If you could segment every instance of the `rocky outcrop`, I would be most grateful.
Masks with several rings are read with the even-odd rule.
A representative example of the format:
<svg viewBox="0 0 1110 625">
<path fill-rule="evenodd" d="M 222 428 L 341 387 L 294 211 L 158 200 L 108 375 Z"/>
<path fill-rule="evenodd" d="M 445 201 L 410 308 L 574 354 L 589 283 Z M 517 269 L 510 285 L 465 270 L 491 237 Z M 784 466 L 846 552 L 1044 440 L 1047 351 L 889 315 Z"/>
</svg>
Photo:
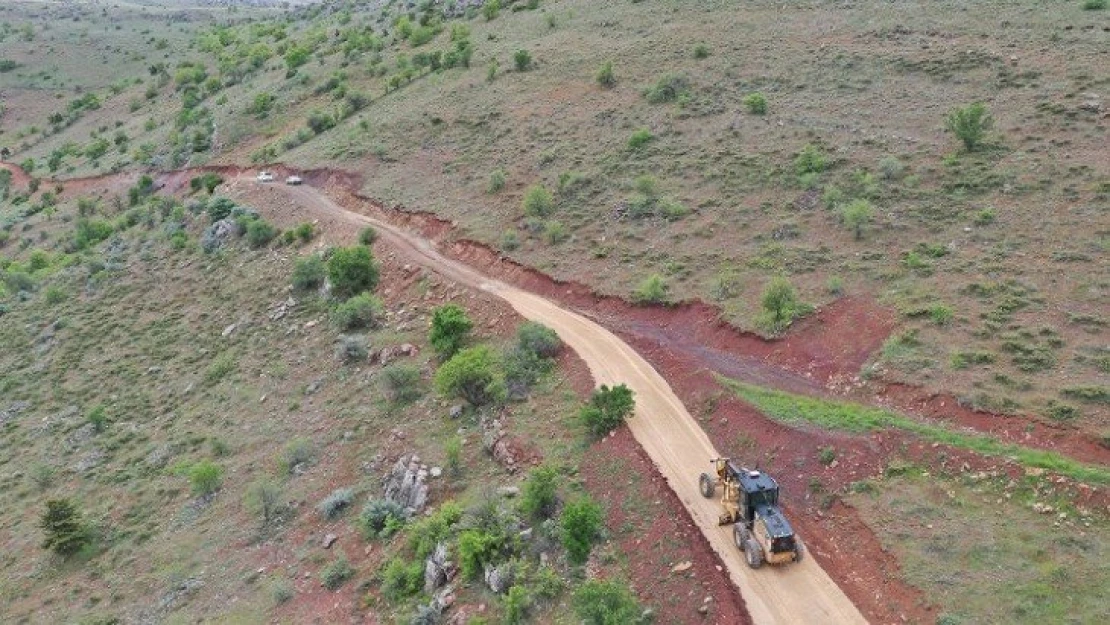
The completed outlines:
<svg viewBox="0 0 1110 625">
<path fill-rule="evenodd" d="M 425 482 L 428 474 L 427 469 L 421 465 L 420 458 L 415 454 L 406 454 L 401 457 L 385 477 L 384 482 L 384 498 L 394 501 L 402 506 L 409 517 L 422 512 L 427 504 L 428 487 Z"/>
</svg>

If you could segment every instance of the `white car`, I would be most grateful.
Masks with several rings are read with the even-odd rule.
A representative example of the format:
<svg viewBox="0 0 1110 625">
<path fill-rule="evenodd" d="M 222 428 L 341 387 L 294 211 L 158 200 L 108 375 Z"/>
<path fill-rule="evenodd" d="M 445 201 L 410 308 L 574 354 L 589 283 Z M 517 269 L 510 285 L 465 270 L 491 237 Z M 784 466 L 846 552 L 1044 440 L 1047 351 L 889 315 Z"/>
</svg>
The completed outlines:
<svg viewBox="0 0 1110 625">
<path fill-rule="evenodd" d="M 289 185 L 299 185 L 303 182 L 301 178 L 292 174 L 291 176 L 287 177 L 285 182 Z"/>
<path fill-rule="evenodd" d="M 270 172 L 266 171 L 262 171 L 258 173 L 256 179 L 260 182 L 272 182 L 274 179 L 274 175 Z"/>
</svg>

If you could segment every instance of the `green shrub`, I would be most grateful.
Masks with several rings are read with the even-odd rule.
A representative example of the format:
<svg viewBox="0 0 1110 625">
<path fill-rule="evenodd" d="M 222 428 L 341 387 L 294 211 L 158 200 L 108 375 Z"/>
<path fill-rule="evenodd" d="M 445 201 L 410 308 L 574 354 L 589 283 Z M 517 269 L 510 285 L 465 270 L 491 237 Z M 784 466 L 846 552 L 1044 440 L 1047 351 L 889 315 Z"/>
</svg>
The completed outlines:
<svg viewBox="0 0 1110 625">
<path fill-rule="evenodd" d="M 989 364 L 994 363 L 996 359 L 995 355 L 989 352 L 979 351 L 960 351 L 952 354 L 950 358 L 950 366 L 954 369 L 964 369 L 971 365 L 982 364 Z"/>
<path fill-rule="evenodd" d="M 388 400 L 395 404 L 407 404 L 415 401 L 424 395 L 423 384 L 420 368 L 414 365 L 402 363 L 398 363 L 387 367 L 382 370 L 383 390 Z"/>
<path fill-rule="evenodd" d="M 498 17 L 501 6 L 500 0 L 487 0 L 482 7 L 482 13 L 486 21 L 492 21 Z"/>
<path fill-rule="evenodd" d="M 748 95 L 743 99 L 743 103 L 750 113 L 758 115 L 764 115 L 767 111 L 767 104 L 766 97 L 760 92 L 755 92 Z"/>
<path fill-rule="evenodd" d="M 486 565 L 494 563 L 500 556 L 502 551 L 506 546 L 506 538 L 503 534 L 491 532 L 479 529 L 469 529 L 460 533 L 458 540 L 458 554 L 461 573 L 465 579 L 473 580 L 478 578 L 482 573 Z"/>
<path fill-rule="evenodd" d="M 522 72 L 530 70 L 533 65 L 533 59 L 531 54 L 526 50 L 520 49 L 514 55 L 514 64 L 517 71 Z"/>
<path fill-rule="evenodd" d="M 379 298 L 369 293 L 361 293 L 337 305 L 332 312 L 332 320 L 340 328 L 344 330 L 350 330 L 362 328 L 372 328 L 377 326 L 383 314 L 383 304 Z"/>
<path fill-rule="evenodd" d="M 1107 6 L 1107 0 L 1084 0 L 1082 7 L 1085 10 L 1104 10 Z"/>
<path fill-rule="evenodd" d="M 757 322 L 762 328 L 773 334 L 779 333 L 791 324 L 793 320 L 809 312 L 812 308 L 799 302 L 794 288 L 784 277 L 776 277 L 771 280 L 765 288 L 761 297 L 762 313 Z"/>
<path fill-rule="evenodd" d="M 225 197 L 217 197 L 208 202 L 206 209 L 211 222 L 215 223 L 228 217 L 236 207 L 235 203 L 231 200 Z"/>
<path fill-rule="evenodd" d="M 372 499 L 366 503 L 359 517 L 358 526 L 366 539 L 387 538 L 392 535 L 404 525 L 407 516 L 402 506 L 397 502 L 386 499 Z"/>
<path fill-rule="evenodd" d="M 1046 408 L 1046 416 L 1054 420 L 1061 421 L 1070 421 L 1082 416 L 1081 411 L 1076 407 L 1050 400 Z"/>
<path fill-rule="evenodd" d="M 647 128 L 641 128 L 632 133 L 629 139 L 628 144 L 629 148 L 635 150 L 647 144 L 655 138 L 651 131 Z"/>
<path fill-rule="evenodd" d="M 552 194 L 541 184 L 536 184 L 527 189 L 522 203 L 522 207 L 525 215 L 529 217 L 545 217 L 550 215 L 554 210 L 554 200 Z"/>
<path fill-rule="evenodd" d="M 639 305 L 662 304 L 667 303 L 669 286 L 661 275 L 657 274 L 652 274 L 639 283 L 639 284 L 632 294 L 632 298 L 633 302 Z"/>
<path fill-rule="evenodd" d="M 441 395 L 449 397 L 461 397 L 475 406 L 479 406 L 504 400 L 507 392 L 503 376 L 498 367 L 498 361 L 494 352 L 488 346 L 479 346 L 459 351 L 444 363 L 435 374 L 435 386 Z"/>
<path fill-rule="evenodd" d="M 958 107 L 950 111 L 945 119 L 946 128 L 960 139 L 967 151 L 973 151 L 981 145 L 986 134 L 993 125 L 993 118 L 988 111 L 985 105 L 977 102 L 963 107 Z"/>
<path fill-rule="evenodd" d="M 676 101 L 681 96 L 688 92 L 689 83 L 685 76 L 678 74 L 665 74 L 657 80 L 656 84 L 644 91 L 644 96 L 650 104 L 656 104 Z"/>
<path fill-rule="evenodd" d="M 701 60 L 709 57 L 710 52 L 708 46 L 704 44 L 697 44 L 693 50 L 693 58 Z"/>
<path fill-rule="evenodd" d="M 263 247 L 272 241 L 277 234 L 275 227 L 262 219 L 253 219 L 247 224 L 246 231 L 246 239 L 250 247 L 255 249 Z"/>
<path fill-rule="evenodd" d="M 621 425 L 634 411 L 635 405 L 633 393 L 626 385 L 622 384 L 612 387 L 603 385 L 593 393 L 590 400 L 580 411 L 579 419 L 592 435 L 599 437 L 604 436 Z"/>
<path fill-rule="evenodd" d="M 575 592 L 572 601 L 576 615 L 586 625 L 633 625 L 643 622 L 642 616 L 643 611 L 626 585 L 618 581 L 593 579 L 583 582 Z"/>
<path fill-rule="evenodd" d="M 319 256 L 311 255 L 306 257 L 298 259 L 295 264 L 292 279 L 292 283 L 295 288 L 302 291 L 315 289 L 320 287 L 323 283 L 326 276 L 327 269 L 323 260 Z"/>
<path fill-rule="evenodd" d="M 42 549 L 48 549 L 63 557 L 68 557 L 79 552 L 92 542 L 92 533 L 83 520 L 80 512 L 75 503 L 68 499 L 60 499 L 46 501 L 46 509 L 40 519 L 39 526 L 45 534 L 42 545 Z"/>
<path fill-rule="evenodd" d="M 424 563 L 420 560 L 408 563 L 399 558 L 392 558 L 383 568 L 381 574 L 381 588 L 383 595 L 389 600 L 395 602 L 419 593 L 423 589 L 424 581 Z"/>
<path fill-rule="evenodd" d="M 209 194 L 213 193 L 216 187 L 223 183 L 224 179 L 216 173 L 207 172 L 190 180 L 190 188 L 192 192 L 197 192 L 203 189 Z"/>
<path fill-rule="evenodd" d="M 954 314 L 952 308 L 943 304 L 935 304 L 929 308 L 929 315 L 931 320 L 934 324 L 943 326 L 951 322 Z"/>
<path fill-rule="evenodd" d="M 836 452 L 833 447 L 829 446 L 820 449 L 818 456 L 818 458 L 821 464 L 827 466 L 831 465 L 836 458 Z"/>
<path fill-rule="evenodd" d="M 279 462 L 279 467 L 282 473 L 289 474 L 294 472 L 298 466 L 303 466 L 309 464 L 312 460 L 314 456 L 313 446 L 309 440 L 305 438 L 294 438 L 284 446 Z"/>
<path fill-rule="evenodd" d="M 267 526 L 279 516 L 283 508 L 281 487 L 265 479 L 260 479 L 250 485 L 245 498 L 245 502 L 250 509 L 256 513 L 261 519 L 263 526 Z"/>
<path fill-rule="evenodd" d="M 554 358 L 562 348 L 563 344 L 557 333 L 553 330 L 537 322 L 526 321 L 517 328 L 517 344 L 522 349 L 545 358 Z"/>
<path fill-rule="evenodd" d="M 795 158 L 794 162 L 795 170 L 799 176 L 812 173 L 818 174 L 826 170 L 827 164 L 827 159 L 823 152 L 816 146 L 808 143 L 799 153 Z"/>
<path fill-rule="evenodd" d="M 35 283 L 32 277 L 24 271 L 15 271 L 9 268 L 5 273 L 4 278 L 4 283 L 8 290 L 14 293 L 18 293 L 21 291 L 32 291 L 35 287 Z"/>
<path fill-rule="evenodd" d="M 565 241 L 571 236 L 565 226 L 559 220 L 547 220 L 544 224 L 542 235 L 544 242 L 549 245 L 556 245 Z"/>
<path fill-rule="evenodd" d="M 351 247 L 339 248 L 334 251 L 327 264 L 329 277 L 334 295 L 342 300 L 367 291 L 373 291 L 378 284 L 380 273 L 378 265 L 373 256 L 369 247 L 360 245 Z"/>
<path fill-rule="evenodd" d="M 354 571 L 345 557 L 341 556 L 323 568 L 320 573 L 320 578 L 323 586 L 329 590 L 335 591 L 354 575 Z"/>
<path fill-rule="evenodd" d="M 502 601 L 503 613 L 503 622 L 507 625 L 518 625 L 526 621 L 527 615 L 532 603 L 532 600 L 526 587 L 519 585 L 513 585 L 509 589 Z"/>
<path fill-rule="evenodd" d="M 354 496 L 353 490 L 349 488 L 340 488 L 333 491 L 316 505 L 317 512 L 326 519 L 331 520 L 338 516 L 349 507 L 353 500 Z"/>
<path fill-rule="evenodd" d="M 463 516 L 463 509 L 455 501 L 446 501 L 435 512 L 413 523 L 407 533 L 409 547 L 419 560 L 423 560 L 433 553 L 438 543 L 447 541 L 451 534 L 459 523 Z"/>
<path fill-rule="evenodd" d="M 439 357 L 444 360 L 454 355 L 466 343 L 473 328 L 473 322 L 462 308 L 455 304 L 447 304 L 436 309 L 433 313 L 429 337 L 429 341 Z"/>
<path fill-rule="evenodd" d="M 221 487 L 223 478 L 223 471 L 221 467 L 214 463 L 208 460 L 202 460 L 193 465 L 188 472 L 189 480 L 194 494 L 200 496 L 205 496 L 210 495 L 215 492 Z"/>
<path fill-rule="evenodd" d="M 573 564 L 584 564 L 588 558 L 593 544 L 600 538 L 603 525 L 603 514 L 600 506 L 588 498 L 584 497 L 566 504 L 560 518 L 562 544 L 567 552 L 568 558 Z"/>
<path fill-rule="evenodd" d="M 315 235 L 315 226 L 309 222 L 303 222 L 296 227 L 293 231 L 296 237 L 302 244 L 311 241 Z"/>
<path fill-rule="evenodd" d="M 615 86 L 617 81 L 614 73 L 612 61 L 606 61 L 599 69 L 595 77 L 596 82 L 603 88 L 611 88 Z"/>
<path fill-rule="evenodd" d="M 1110 404 L 1110 387 L 1094 385 L 1089 385 L 1085 386 L 1075 386 L 1063 388 L 1061 391 L 1062 396 L 1068 397 L 1086 402 Z"/>
<path fill-rule="evenodd" d="M 103 432 L 106 427 L 108 420 L 105 407 L 102 405 L 98 405 L 92 409 L 86 417 L 86 422 L 90 424 L 96 433 Z"/>
<path fill-rule="evenodd" d="M 369 247 L 377 240 L 378 234 L 375 228 L 368 226 L 360 230 L 358 240 L 361 245 Z"/>
<path fill-rule="evenodd" d="M 555 513 L 558 502 L 556 493 L 560 476 L 555 467 L 545 465 L 531 469 L 524 484 L 519 505 L 522 514 L 531 519 L 540 520 L 549 518 Z"/>
<path fill-rule="evenodd" d="M 839 210 L 841 219 L 846 226 L 853 231 L 855 239 L 861 239 L 865 228 L 872 218 L 874 213 L 874 209 L 868 200 L 861 198 L 852 201 Z"/>
<path fill-rule="evenodd" d="M 55 306 L 62 303 L 67 299 L 68 295 L 65 289 L 56 285 L 52 285 L 45 290 L 44 295 L 44 300 L 47 305 L 51 306 Z"/>
<path fill-rule="evenodd" d="M 74 243 L 77 250 L 83 250 L 95 245 L 108 238 L 113 234 L 115 229 L 112 224 L 106 221 L 97 219 L 78 219 L 76 223 L 76 231 Z"/>
<path fill-rule="evenodd" d="M 337 122 L 333 115 L 318 110 L 311 112 L 306 120 L 307 127 L 315 134 L 320 134 L 334 127 Z"/>
<path fill-rule="evenodd" d="M 273 580 L 270 585 L 270 592 L 273 602 L 278 605 L 285 603 L 295 596 L 295 589 L 288 579 L 281 577 Z"/>
<path fill-rule="evenodd" d="M 491 172 L 489 182 L 487 189 L 487 193 L 491 194 L 495 194 L 501 191 L 505 187 L 506 181 L 506 173 L 502 170 L 499 169 Z"/>
<path fill-rule="evenodd" d="M 448 440 L 444 445 L 444 451 L 447 467 L 452 476 L 459 477 L 462 473 L 462 443 L 460 438 L 456 436 Z"/>
</svg>

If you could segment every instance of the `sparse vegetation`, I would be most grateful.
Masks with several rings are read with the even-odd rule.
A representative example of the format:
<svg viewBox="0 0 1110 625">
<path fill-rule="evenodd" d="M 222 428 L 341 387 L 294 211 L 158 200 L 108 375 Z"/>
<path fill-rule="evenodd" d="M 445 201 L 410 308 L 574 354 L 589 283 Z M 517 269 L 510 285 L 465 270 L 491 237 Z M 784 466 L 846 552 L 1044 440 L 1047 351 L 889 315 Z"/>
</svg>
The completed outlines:
<svg viewBox="0 0 1110 625">
<path fill-rule="evenodd" d="M 993 118 L 983 103 L 975 103 L 962 107 L 958 107 L 949 112 L 945 119 L 946 128 L 955 135 L 963 144 L 966 151 L 973 151 L 980 147 L 987 133 L 993 127 Z"/>
<path fill-rule="evenodd" d="M 462 308 L 455 304 L 447 304 L 436 309 L 433 314 L 429 337 L 429 341 L 441 360 L 445 360 L 451 357 L 461 349 L 467 341 L 473 328 L 473 322 Z"/>
<path fill-rule="evenodd" d="M 379 279 L 380 271 L 378 265 L 369 248 L 363 245 L 335 249 L 327 263 L 328 277 L 331 283 L 333 295 L 341 299 L 347 299 L 363 292 L 372 292 L 377 286 Z"/>
<path fill-rule="evenodd" d="M 603 385 L 593 393 L 587 405 L 583 406 L 579 413 L 580 420 L 592 435 L 598 437 L 604 436 L 621 425 L 629 417 L 633 414 L 635 405 L 632 391 L 622 384 L 612 387 Z"/>
</svg>

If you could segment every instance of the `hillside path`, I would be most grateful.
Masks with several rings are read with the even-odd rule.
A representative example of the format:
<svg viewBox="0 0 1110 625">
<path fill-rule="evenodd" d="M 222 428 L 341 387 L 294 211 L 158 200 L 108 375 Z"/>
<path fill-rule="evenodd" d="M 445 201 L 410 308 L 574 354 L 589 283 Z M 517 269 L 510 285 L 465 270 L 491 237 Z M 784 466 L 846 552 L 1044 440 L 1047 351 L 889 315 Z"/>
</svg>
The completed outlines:
<svg viewBox="0 0 1110 625">
<path fill-rule="evenodd" d="M 586 362 L 596 384 L 625 384 L 635 392 L 636 412 L 627 425 L 677 495 L 727 569 L 734 584 L 739 588 L 753 621 L 759 625 L 782 624 L 802 624 L 867 623 L 861 613 L 812 557 L 805 557 L 800 563 L 750 570 L 731 538 L 731 527 L 717 526 L 718 502 L 701 497 L 697 485 L 697 475 L 710 469 L 710 459 L 720 455 L 661 375 L 643 357 L 607 329 L 544 298 L 487 277 L 465 265 L 442 256 L 430 242 L 390 224 L 344 208 L 313 187 L 275 185 L 314 210 L 358 224 L 374 226 L 379 232 L 379 239 L 419 264 L 452 280 L 486 291 L 505 300 L 523 317 L 549 326 Z"/>
</svg>

